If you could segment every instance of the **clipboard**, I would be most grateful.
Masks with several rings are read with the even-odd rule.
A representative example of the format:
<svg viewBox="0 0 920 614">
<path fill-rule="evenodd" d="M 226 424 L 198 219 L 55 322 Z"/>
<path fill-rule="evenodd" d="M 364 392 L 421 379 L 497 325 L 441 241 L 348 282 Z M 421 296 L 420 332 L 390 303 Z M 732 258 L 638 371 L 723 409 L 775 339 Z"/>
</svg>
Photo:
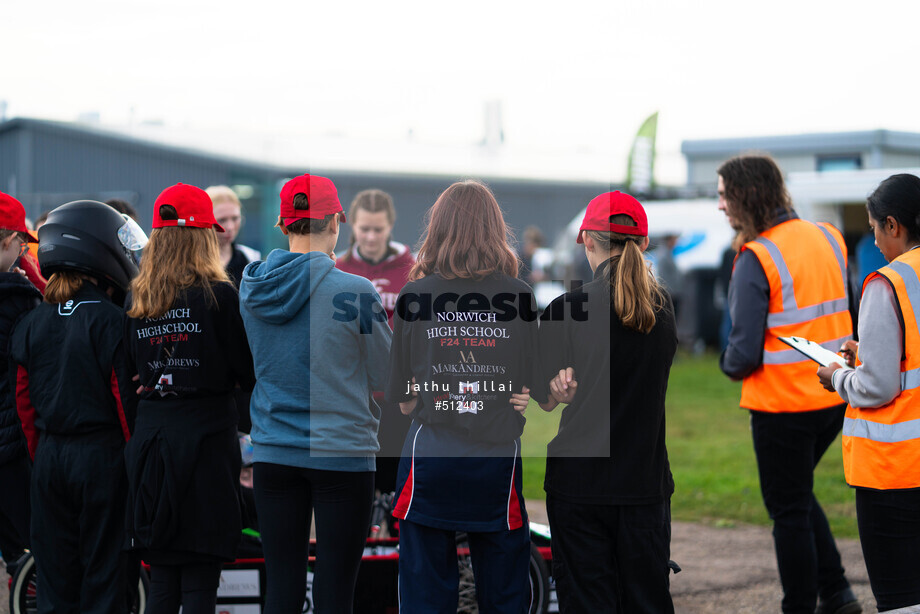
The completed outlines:
<svg viewBox="0 0 920 614">
<path fill-rule="evenodd" d="M 838 354 L 826 349 L 819 344 L 805 338 L 790 336 L 786 337 L 780 336 L 778 339 L 820 365 L 827 366 L 833 363 L 840 364 L 843 369 L 852 370 L 852 367 L 848 366 L 844 358 Z"/>
</svg>

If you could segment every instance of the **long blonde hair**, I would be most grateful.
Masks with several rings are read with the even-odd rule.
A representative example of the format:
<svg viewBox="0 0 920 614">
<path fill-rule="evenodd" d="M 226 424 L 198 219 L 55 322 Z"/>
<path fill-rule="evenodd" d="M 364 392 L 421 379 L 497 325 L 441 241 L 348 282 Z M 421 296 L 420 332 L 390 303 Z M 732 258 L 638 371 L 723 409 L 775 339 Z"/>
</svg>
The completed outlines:
<svg viewBox="0 0 920 614">
<path fill-rule="evenodd" d="M 229 187 L 225 185 L 215 185 L 207 187 L 205 190 L 214 205 L 220 204 L 226 202 L 241 208 L 241 203 L 239 198 L 235 192 Z"/>
<path fill-rule="evenodd" d="M 657 321 L 657 313 L 664 307 L 666 300 L 660 286 L 642 254 L 640 244 L 644 237 L 626 234 L 589 230 L 585 232 L 597 243 L 599 250 L 608 252 L 617 247 L 622 247 L 622 252 L 601 265 L 605 267 L 604 274 L 610 285 L 611 303 L 615 312 L 625 327 L 647 334 L 653 329 Z M 628 215 L 617 215 L 610 219 L 612 223 L 634 226 L 635 222 Z"/>
<path fill-rule="evenodd" d="M 173 305 L 181 292 L 195 286 L 202 287 L 208 305 L 216 305 L 216 299 L 211 284 L 215 282 L 229 282 L 229 278 L 221 264 L 217 237 L 214 228 L 176 227 L 153 228 L 144 252 L 139 273 L 131 283 L 132 303 L 127 315 L 133 318 L 155 318 L 164 315 Z"/>
</svg>

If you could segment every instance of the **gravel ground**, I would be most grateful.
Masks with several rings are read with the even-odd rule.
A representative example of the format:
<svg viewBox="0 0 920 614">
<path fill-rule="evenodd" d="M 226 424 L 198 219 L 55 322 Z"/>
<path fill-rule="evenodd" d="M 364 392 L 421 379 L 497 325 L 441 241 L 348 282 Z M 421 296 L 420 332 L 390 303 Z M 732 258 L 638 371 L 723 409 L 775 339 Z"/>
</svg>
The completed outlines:
<svg viewBox="0 0 920 614">
<path fill-rule="evenodd" d="M 760 614 L 780 611 L 781 589 L 776 568 L 770 528 L 749 526 L 718 528 L 695 524 L 677 522 L 672 526 L 672 557 L 682 568 L 682 572 L 672 577 L 672 591 L 676 612 L 680 614 Z M 838 544 L 847 573 L 855 592 L 862 602 L 864 614 L 875 614 L 876 610 L 858 540 L 840 539 Z M 8 592 L 5 573 L 0 572 L 0 614 L 8 614 Z M 541 503 L 528 502 L 529 513 L 535 522 L 546 522 Z"/>
<path fill-rule="evenodd" d="M 690 614 L 733 613 L 731 614 L 779 612 L 782 593 L 777 571 L 770 528 L 746 526 L 730 528 L 717 528 L 688 523 L 674 523 L 672 530 L 672 557 L 682 568 L 682 572 L 672 577 L 672 593 L 676 612 Z M 858 540 L 838 539 L 837 543 L 847 575 L 857 596 L 862 601 L 864 614 L 877 613 Z"/>
<path fill-rule="evenodd" d="M 719 528 L 691 523 L 673 522 L 672 528 L 671 558 L 681 566 L 682 572 L 672 576 L 671 591 L 677 614 L 762 614 L 781 611 L 782 591 L 779 580 L 770 528 L 744 525 L 727 528 Z M 868 578 L 858 540 L 838 538 L 837 542 L 846 573 L 857 596 L 862 602 L 864 614 L 876 614 L 877 610 L 868 582 Z M 534 522 L 547 523 L 543 501 L 527 500 L 528 513 Z"/>
</svg>

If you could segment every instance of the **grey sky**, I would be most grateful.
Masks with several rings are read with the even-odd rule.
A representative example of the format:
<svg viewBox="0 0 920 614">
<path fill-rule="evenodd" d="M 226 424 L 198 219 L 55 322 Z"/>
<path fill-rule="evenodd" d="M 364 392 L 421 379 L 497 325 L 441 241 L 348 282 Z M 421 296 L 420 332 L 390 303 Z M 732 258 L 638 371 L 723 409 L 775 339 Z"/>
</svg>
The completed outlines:
<svg viewBox="0 0 920 614">
<path fill-rule="evenodd" d="M 766 4 L 731 1 L 495 2 L 232 2 L 84 0 L 80 2 L 29 2 L 11 0 L 0 7 L 0 99 L 8 102 L 8 115 L 69 119 L 97 110 L 105 124 L 161 120 L 171 126 L 404 140 L 411 129 L 414 140 L 442 144 L 471 144 L 482 138 L 484 102 L 501 99 L 508 146 L 561 152 L 583 151 L 609 157 L 621 177 L 632 137 L 647 114 L 659 110 L 659 181 L 682 180 L 680 142 L 684 139 L 883 128 L 920 132 L 920 115 L 917 111 L 920 6 L 917 2 L 775 1 Z"/>
</svg>

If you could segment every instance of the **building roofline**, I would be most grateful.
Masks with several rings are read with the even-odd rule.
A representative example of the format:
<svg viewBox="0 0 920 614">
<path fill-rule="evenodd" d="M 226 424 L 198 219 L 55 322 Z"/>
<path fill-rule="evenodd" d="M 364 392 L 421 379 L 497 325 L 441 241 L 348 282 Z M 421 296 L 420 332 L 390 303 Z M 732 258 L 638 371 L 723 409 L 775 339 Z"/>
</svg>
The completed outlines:
<svg viewBox="0 0 920 614">
<path fill-rule="evenodd" d="M 199 162 L 224 164 L 244 171 L 272 175 L 284 174 L 284 169 L 273 165 L 260 164 L 256 162 L 175 145 L 166 144 L 108 129 L 62 121 L 17 117 L 0 123 L 0 134 L 18 129 L 29 129 L 47 133 L 82 138 L 87 138 L 98 142 L 103 141 L 109 144 L 147 152 L 166 153 L 172 156 L 183 157 Z"/>
<path fill-rule="evenodd" d="M 23 117 L 17 117 L 0 122 L 0 134 L 18 129 L 29 129 L 49 133 L 90 139 L 150 153 L 156 153 L 188 158 L 200 163 L 222 164 L 244 171 L 279 179 L 299 175 L 306 171 L 338 177 L 369 177 L 393 179 L 442 179 L 448 181 L 475 178 L 490 184 L 512 183 L 539 186 L 594 186 L 600 191 L 622 188 L 620 183 L 563 178 L 541 178 L 494 175 L 473 175 L 467 172 L 418 172 L 398 170 L 339 168 L 328 164 L 309 165 L 305 168 L 281 164 L 265 164 L 243 158 L 223 155 L 208 150 L 166 143 L 153 139 L 127 134 L 118 130 L 62 121 Z"/>
<path fill-rule="evenodd" d="M 920 152 L 920 133 L 879 130 L 826 133 L 814 133 L 795 135 L 763 136 L 716 139 L 686 140 L 681 143 L 681 153 L 688 157 L 701 157 L 730 156 L 742 151 L 767 151 L 777 154 L 804 152 L 811 153 L 834 153 L 848 150 L 859 151 L 876 147 Z"/>
</svg>

